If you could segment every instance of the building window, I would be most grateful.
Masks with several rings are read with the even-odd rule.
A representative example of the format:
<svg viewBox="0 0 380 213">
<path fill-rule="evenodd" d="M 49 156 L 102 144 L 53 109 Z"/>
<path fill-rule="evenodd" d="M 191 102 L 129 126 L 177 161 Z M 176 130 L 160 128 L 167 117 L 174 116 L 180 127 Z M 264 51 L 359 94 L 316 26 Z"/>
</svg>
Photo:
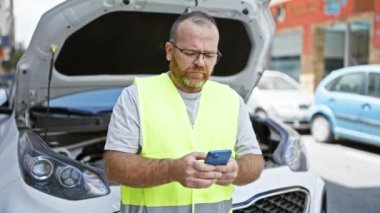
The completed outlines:
<svg viewBox="0 0 380 213">
<path fill-rule="evenodd" d="M 330 26 L 325 28 L 324 39 L 324 52 L 325 76 L 333 70 L 347 66 L 350 66 L 363 64 L 367 64 L 369 60 L 370 32 L 370 28 L 371 24 L 369 20 L 363 20 L 361 21 L 342 23 Z"/>
<path fill-rule="evenodd" d="M 272 58 L 271 61 L 269 68 L 271 70 L 275 70 L 280 71 L 285 73 L 297 81 L 299 81 L 300 71 L 300 57 L 298 56 L 294 56 L 290 57 L 284 57 Z"/>
<path fill-rule="evenodd" d="M 276 35 L 271 45 L 270 56 L 269 69 L 283 72 L 287 74 L 297 81 L 299 81 L 300 73 L 300 57 L 302 53 L 302 33 L 298 31 L 294 32 Z"/>
</svg>

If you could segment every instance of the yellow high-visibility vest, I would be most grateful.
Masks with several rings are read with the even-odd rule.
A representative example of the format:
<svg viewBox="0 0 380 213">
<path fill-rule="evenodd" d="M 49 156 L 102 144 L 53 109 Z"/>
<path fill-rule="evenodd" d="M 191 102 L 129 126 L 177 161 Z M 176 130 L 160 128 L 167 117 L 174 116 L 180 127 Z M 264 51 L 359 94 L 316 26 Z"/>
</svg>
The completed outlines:
<svg viewBox="0 0 380 213">
<path fill-rule="evenodd" d="M 235 156 L 235 146 L 237 138 L 238 116 L 240 107 L 238 94 L 229 87 L 209 80 L 202 88 L 198 111 L 193 127 L 191 124 L 187 113 L 185 104 L 178 91 L 168 75 L 166 73 L 158 76 L 145 78 L 137 78 L 134 83 L 137 86 L 140 116 L 140 127 L 143 141 L 140 155 L 144 157 L 158 159 L 172 159 L 179 158 L 193 151 L 202 152 L 207 152 L 210 150 L 225 149 L 229 149 L 233 151 L 233 156 Z M 215 204 L 231 201 L 233 190 L 233 186 L 220 186 L 215 184 L 206 189 L 192 189 L 184 187 L 179 182 L 172 182 L 158 186 L 143 188 L 137 188 L 125 186 L 121 186 L 122 204 L 128 206 L 161 207 L 177 207 L 190 206 L 196 204 Z"/>
</svg>

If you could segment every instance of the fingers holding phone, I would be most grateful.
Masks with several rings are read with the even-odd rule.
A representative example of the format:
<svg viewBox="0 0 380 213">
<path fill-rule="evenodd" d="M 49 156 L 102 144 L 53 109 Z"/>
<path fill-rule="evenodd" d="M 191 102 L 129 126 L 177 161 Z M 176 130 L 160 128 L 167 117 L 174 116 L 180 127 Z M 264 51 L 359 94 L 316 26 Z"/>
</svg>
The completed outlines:
<svg viewBox="0 0 380 213">
<path fill-rule="evenodd" d="M 193 152 L 181 158 L 182 159 L 175 160 L 176 164 L 175 169 L 176 176 L 175 180 L 179 182 L 184 186 L 190 188 L 208 188 L 213 184 L 217 182 L 218 178 L 220 178 L 222 174 L 220 172 L 216 171 L 215 166 L 205 164 L 198 160 L 202 160 L 206 158 L 206 154 L 198 152 Z"/>
<path fill-rule="evenodd" d="M 216 183 L 216 184 L 221 185 L 228 185 L 232 183 L 236 179 L 238 172 L 238 166 L 237 162 L 234 158 L 230 158 L 230 159 L 226 165 L 220 165 L 216 166 L 216 171 L 220 172 L 222 174 L 220 178 L 219 177 Z"/>
<path fill-rule="evenodd" d="M 238 170 L 238 166 L 237 161 L 233 158 L 231 158 L 231 154 L 232 154 L 231 150 L 213 150 L 208 152 L 205 162 L 207 164 L 215 165 L 216 169 L 215 171 L 220 172 L 222 175 L 218 179 L 216 183 L 220 185 L 227 185 L 233 182 L 237 176 Z"/>
</svg>

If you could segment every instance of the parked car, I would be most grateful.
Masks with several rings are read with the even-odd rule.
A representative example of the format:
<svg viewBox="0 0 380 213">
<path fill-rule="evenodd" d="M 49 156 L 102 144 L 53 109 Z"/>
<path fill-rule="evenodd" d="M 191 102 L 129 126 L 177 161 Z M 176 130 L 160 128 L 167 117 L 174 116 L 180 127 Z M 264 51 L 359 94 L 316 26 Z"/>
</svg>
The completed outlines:
<svg viewBox="0 0 380 213">
<path fill-rule="evenodd" d="M 257 85 L 254 89 L 247 103 L 250 114 L 264 118 L 270 117 L 286 124 L 298 130 L 305 130 L 310 128 L 308 117 L 307 117 L 309 108 L 312 104 L 314 99 L 313 94 L 301 89 L 299 84 L 292 78 L 283 72 L 267 70 L 263 74 Z"/>
<path fill-rule="evenodd" d="M 6 96 L 8 96 L 7 91 L 5 88 L 1 88 L 0 86 L 0 106 L 4 105 L 7 101 L 8 97 Z"/>
<path fill-rule="evenodd" d="M 364 143 L 380 146 L 380 65 L 362 65 L 343 68 L 332 72 L 321 81 L 316 90 L 315 95 L 315 105 L 311 109 L 309 117 L 311 121 L 311 132 L 313 136 L 317 141 L 326 142 L 331 142 L 338 138 L 348 139 Z"/>
<path fill-rule="evenodd" d="M 14 77 L 13 74 L 6 74 L 0 77 L 0 106 L 4 105 L 7 102 L 9 94 L 9 91 L 11 87 L 12 83 Z"/>
<path fill-rule="evenodd" d="M 145 76 L 165 72 L 168 68 L 163 47 L 173 22 L 178 15 L 187 9 L 207 11 L 216 18 L 221 34 L 220 47 L 223 57 L 215 70 L 213 79 L 231 86 L 246 100 L 262 67 L 262 62 L 272 37 L 274 26 L 268 9 L 269 1 L 261 0 L 238 1 L 222 0 L 197 1 L 177 0 L 152 1 L 148 0 L 121 1 L 83 0 L 69 0 L 50 10 L 42 16 L 27 50 L 19 62 L 15 82 L 10 101 L 11 112 L 4 110 L 0 117 L 0 199 L 0 212 L 89 212 L 94 213 L 115 212 L 120 210 L 120 187 L 106 179 L 103 166 L 103 155 L 108 125 L 113 106 L 122 88 L 131 84 L 136 76 Z M 270 119 L 252 118 L 252 123 L 260 143 L 266 163 L 260 179 L 250 184 L 236 187 L 233 197 L 233 207 L 235 212 L 279 211 L 296 212 L 318 212 L 325 211 L 324 181 L 308 167 L 307 156 L 297 132 Z"/>
</svg>

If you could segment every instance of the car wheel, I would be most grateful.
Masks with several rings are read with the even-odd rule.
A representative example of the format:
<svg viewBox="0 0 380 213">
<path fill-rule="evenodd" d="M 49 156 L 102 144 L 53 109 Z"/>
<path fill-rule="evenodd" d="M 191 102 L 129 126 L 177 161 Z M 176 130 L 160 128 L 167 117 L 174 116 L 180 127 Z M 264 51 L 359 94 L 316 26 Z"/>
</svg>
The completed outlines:
<svg viewBox="0 0 380 213">
<path fill-rule="evenodd" d="M 319 115 L 315 117 L 314 117 L 312 121 L 311 127 L 311 131 L 312 135 L 316 141 L 321 142 L 327 143 L 331 143 L 333 140 L 332 126 L 330 122 L 326 117 Z"/>
<path fill-rule="evenodd" d="M 268 117 L 266 112 L 264 110 L 260 109 L 259 109 L 255 111 L 255 116 L 256 116 L 264 120 L 265 119 Z"/>
</svg>

